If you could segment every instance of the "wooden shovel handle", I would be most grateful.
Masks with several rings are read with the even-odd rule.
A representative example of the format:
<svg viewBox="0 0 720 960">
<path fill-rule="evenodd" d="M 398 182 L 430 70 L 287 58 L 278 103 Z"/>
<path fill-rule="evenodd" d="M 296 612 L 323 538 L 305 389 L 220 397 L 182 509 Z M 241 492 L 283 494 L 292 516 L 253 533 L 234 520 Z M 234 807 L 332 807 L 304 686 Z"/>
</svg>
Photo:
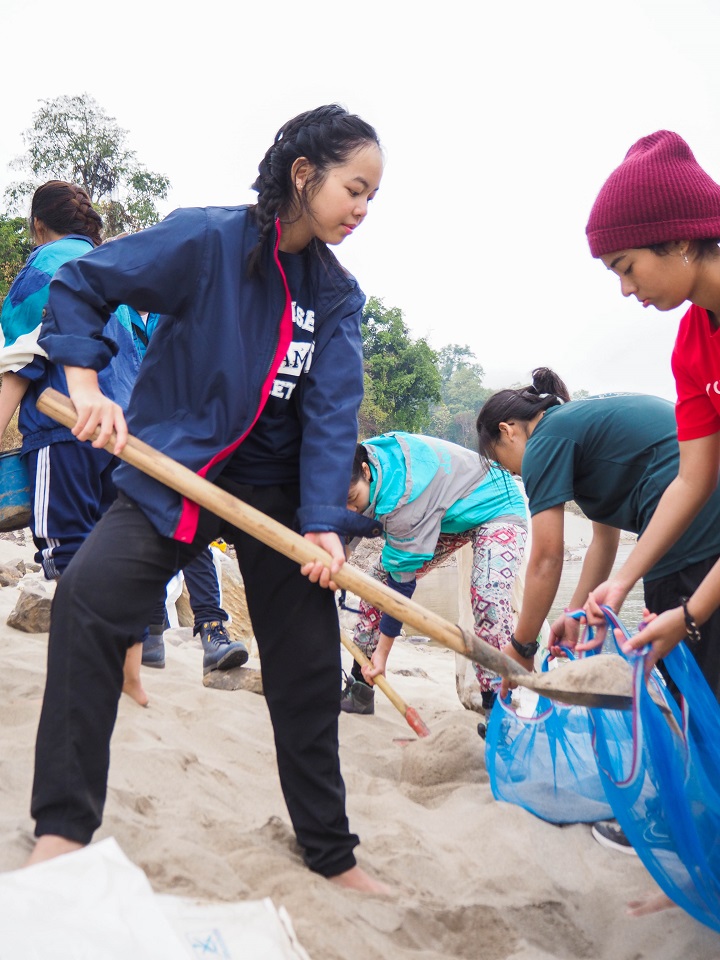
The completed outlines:
<svg viewBox="0 0 720 960">
<path fill-rule="evenodd" d="M 384 676 L 380 675 L 374 678 L 374 682 L 403 716 L 414 731 L 421 737 L 426 737 L 430 735 L 430 731 L 420 717 L 415 708 L 410 707 L 388 682 Z M 367 657 L 357 645 L 345 632 L 341 630 L 341 642 L 360 666 L 370 663 Z"/>
<path fill-rule="evenodd" d="M 119 457 L 133 466 L 286 556 L 302 564 L 318 561 L 330 568 L 333 559 L 328 553 L 288 528 L 199 476 L 189 469 L 135 437 L 130 436 Z M 393 590 L 346 562 L 333 578 L 336 583 L 424 635 L 480 664 L 490 671 L 519 683 L 533 675 L 489 644 Z M 38 398 L 37 409 L 72 429 L 78 419 L 71 399 L 48 387 Z M 113 453 L 117 439 L 114 433 L 104 448 Z"/>
</svg>

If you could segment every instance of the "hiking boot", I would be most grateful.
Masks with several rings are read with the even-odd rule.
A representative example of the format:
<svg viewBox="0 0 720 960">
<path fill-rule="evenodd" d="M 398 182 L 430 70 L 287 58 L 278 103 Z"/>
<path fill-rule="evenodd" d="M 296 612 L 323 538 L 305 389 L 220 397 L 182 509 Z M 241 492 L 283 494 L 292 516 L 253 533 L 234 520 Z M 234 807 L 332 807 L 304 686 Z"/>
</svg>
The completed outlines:
<svg viewBox="0 0 720 960">
<path fill-rule="evenodd" d="M 204 652 L 203 663 L 203 673 L 207 674 L 215 670 L 223 671 L 242 666 L 247 662 L 249 655 L 248 650 L 241 641 L 232 641 L 223 622 L 218 620 L 201 623 L 194 632 L 199 633 Z"/>
<path fill-rule="evenodd" d="M 341 697 L 340 707 L 342 711 L 347 713 L 368 714 L 374 714 L 374 689 L 364 682 L 355 680 L 351 675 L 347 680 L 346 686 Z"/>
<path fill-rule="evenodd" d="M 616 821 L 599 821 L 592 826 L 591 833 L 594 838 L 602 847 L 626 854 L 633 855 L 637 855 L 635 850 L 619 825 Z"/>
<path fill-rule="evenodd" d="M 156 627 L 152 626 L 147 629 L 142 644 L 142 665 L 154 668 L 161 669 L 165 667 L 165 651 L 162 626 Z"/>
</svg>

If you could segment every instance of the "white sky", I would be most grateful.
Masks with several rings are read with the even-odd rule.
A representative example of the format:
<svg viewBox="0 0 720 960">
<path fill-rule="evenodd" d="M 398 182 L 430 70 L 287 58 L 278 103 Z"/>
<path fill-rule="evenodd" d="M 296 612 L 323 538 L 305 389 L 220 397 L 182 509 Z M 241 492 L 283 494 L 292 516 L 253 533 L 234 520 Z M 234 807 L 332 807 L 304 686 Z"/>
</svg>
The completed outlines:
<svg viewBox="0 0 720 960">
<path fill-rule="evenodd" d="M 60 9 L 48 0 L 3 0 L 0 23 L 3 40 L 3 131 L 0 143 L 0 192 L 15 176 L 7 164 L 24 150 L 21 137 L 41 99 L 87 92 L 125 129 L 141 163 L 170 177 L 173 186 L 164 213 L 178 206 L 249 202 L 257 165 L 280 124 L 298 112 L 328 102 L 340 102 L 376 126 L 388 159 L 381 189 L 362 228 L 336 251 L 367 293 L 401 309 L 414 337 L 425 336 L 433 347 L 467 343 L 485 369 L 485 384 L 496 389 L 527 380 L 534 365 L 553 366 L 573 389 L 642 391 L 675 398 L 669 359 L 681 310 L 665 315 L 620 297 L 618 282 L 590 257 L 583 229 L 601 184 L 637 139 L 663 127 L 680 132 L 711 176 L 720 181 L 720 72 L 717 68 L 720 4 L 713 0 L 475 0 L 450 0 L 437 4 L 396 0 L 311 0 L 305 4 L 283 0 L 206 0 L 200 3 L 135 0 Z"/>
</svg>

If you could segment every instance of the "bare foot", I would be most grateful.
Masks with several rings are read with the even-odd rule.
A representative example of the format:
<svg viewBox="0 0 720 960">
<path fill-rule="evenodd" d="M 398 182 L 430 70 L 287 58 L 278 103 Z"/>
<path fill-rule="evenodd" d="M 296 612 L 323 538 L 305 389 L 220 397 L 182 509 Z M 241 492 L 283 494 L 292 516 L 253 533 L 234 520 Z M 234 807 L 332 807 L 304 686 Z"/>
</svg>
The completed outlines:
<svg viewBox="0 0 720 960">
<path fill-rule="evenodd" d="M 53 859 L 64 854 L 77 851 L 83 847 L 83 844 L 55 835 L 42 835 L 38 840 L 25 866 L 29 866 L 38 863 Z"/>
<path fill-rule="evenodd" d="M 649 894 L 644 898 L 628 902 L 627 907 L 627 914 L 630 916 L 641 916 L 659 912 L 677 905 L 663 893 Z"/>
<path fill-rule="evenodd" d="M 129 696 L 142 707 L 146 707 L 149 702 L 149 697 L 142 684 L 141 677 L 142 643 L 137 643 L 128 648 L 126 655 L 123 673 L 124 677 L 122 691 Z"/>
<path fill-rule="evenodd" d="M 360 867 L 356 865 L 347 871 L 329 878 L 331 882 L 341 887 L 348 889 L 352 889 L 360 892 L 390 895 L 395 893 L 394 889 L 379 881 L 374 879 L 369 875 Z"/>
</svg>

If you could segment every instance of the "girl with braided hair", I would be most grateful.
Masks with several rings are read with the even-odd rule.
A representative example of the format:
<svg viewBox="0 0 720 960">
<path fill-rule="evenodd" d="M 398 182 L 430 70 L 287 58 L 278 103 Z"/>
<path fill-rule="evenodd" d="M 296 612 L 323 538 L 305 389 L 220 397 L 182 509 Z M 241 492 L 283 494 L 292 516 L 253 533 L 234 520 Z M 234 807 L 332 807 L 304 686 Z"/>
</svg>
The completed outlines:
<svg viewBox="0 0 720 960">
<path fill-rule="evenodd" d="M 102 219 L 94 209 L 86 192 L 73 184 L 55 180 L 46 183 L 37 189 L 32 197 L 29 224 L 31 237 L 36 247 L 13 283 L 3 304 L 0 337 L 0 371 L 3 375 L 0 397 L 0 435 L 4 432 L 33 379 L 43 370 L 44 352 L 37 347 L 43 309 L 47 301 L 50 280 L 61 264 L 88 251 L 102 242 Z M 36 424 L 27 421 L 25 414 L 33 415 L 34 407 L 32 412 L 25 403 L 21 416 L 20 428 L 23 435 L 35 432 Z M 45 420 L 57 429 L 57 423 Z M 33 369 L 35 358 L 40 358 Z M 24 369 L 23 377 L 17 374 Z"/>
<path fill-rule="evenodd" d="M 30 229 L 36 247 L 12 285 L 3 305 L 1 320 L 0 369 L 3 375 L 0 403 L 0 425 L 4 431 L 19 402 L 18 428 L 23 437 L 22 454 L 28 466 L 32 507 L 31 528 L 38 551 L 35 559 L 41 564 L 47 579 L 56 579 L 65 569 L 101 514 L 115 498 L 110 475 L 115 460 L 110 453 L 79 444 L 68 429 L 37 410 L 36 399 L 48 386 L 68 393 L 64 371 L 50 362 L 38 341 L 51 281 L 59 267 L 99 246 L 102 241 L 102 221 L 83 188 L 55 179 L 36 189 L 31 202 Z M 139 364 L 131 337 L 113 314 L 103 334 L 121 345 L 104 375 L 103 389 L 121 405 L 126 405 Z"/>
<path fill-rule="evenodd" d="M 49 386 L 67 394 L 67 384 L 63 369 L 49 362 L 38 341 L 52 277 L 61 265 L 88 252 L 102 242 L 102 221 L 82 187 L 55 179 L 40 186 L 33 195 L 29 222 L 31 235 L 37 246 L 13 283 L 4 302 L 0 322 L 0 371 L 3 375 L 0 391 L 0 427 L 3 433 L 19 404 L 18 428 L 22 436 L 21 454 L 28 469 L 31 507 L 30 527 L 37 550 L 36 558 L 48 580 L 58 580 L 98 520 L 114 501 L 116 493 L 111 476 L 118 460 L 109 453 L 78 442 L 70 431 L 36 409 L 36 398 Z M 140 363 L 130 332 L 114 312 L 108 319 L 102 334 L 117 343 L 118 351 L 102 375 L 103 390 L 125 407 Z M 140 679 L 141 646 L 139 642 L 128 649 L 123 690 L 144 706 L 149 701 Z"/>
<path fill-rule="evenodd" d="M 148 619 L 167 581 L 218 536 L 235 545 L 262 663 L 263 685 L 273 727 L 281 787 L 306 864 L 313 870 L 345 886 L 373 891 L 387 890 L 357 865 L 353 851 L 359 840 L 349 829 L 338 752 L 340 641 L 332 575 L 345 560 L 341 536 L 367 532 L 369 521 L 346 509 L 363 378 L 360 320 L 365 295 L 331 252 L 362 223 L 382 178 L 383 160 L 375 129 L 337 104 L 303 112 L 280 129 L 260 165 L 255 206 L 177 210 L 154 227 L 98 249 L 60 269 L 53 284 L 40 342 L 54 362 L 65 365 L 69 392 L 79 415 L 73 434 L 82 441 L 101 429 L 93 445 L 100 449 L 115 429 L 119 454 L 130 432 L 326 549 L 334 559 L 330 570 L 315 562 L 303 568 L 124 463 L 114 473 L 119 496 L 78 553 L 56 592 L 50 636 L 47 683 L 38 734 L 32 808 L 38 839 L 32 862 L 87 845 L 100 823 L 106 793 L 110 743 L 121 685 L 123 652 Z M 97 376 L 112 356 L 112 346 L 100 334 L 108 314 L 121 302 L 163 315 L 142 363 L 127 415 L 98 388 Z"/>
</svg>

